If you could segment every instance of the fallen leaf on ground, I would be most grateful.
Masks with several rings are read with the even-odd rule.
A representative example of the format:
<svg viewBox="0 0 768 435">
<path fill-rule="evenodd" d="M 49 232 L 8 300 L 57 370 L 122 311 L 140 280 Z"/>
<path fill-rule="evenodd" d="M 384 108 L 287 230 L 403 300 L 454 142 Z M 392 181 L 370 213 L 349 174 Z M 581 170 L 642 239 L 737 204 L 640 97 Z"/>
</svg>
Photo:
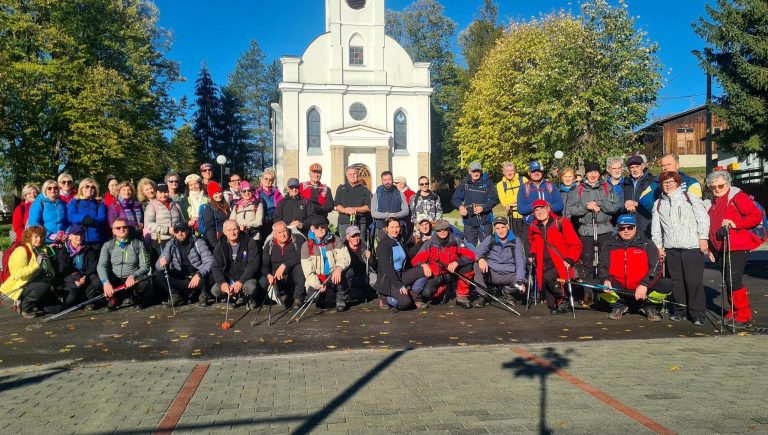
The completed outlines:
<svg viewBox="0 0 768 435">
<path fill-rule="evenodd" d="M 327 345 L 326 347 L 329 349 L 335 349 L 338 347 L 335 345 Z"/>
</svg>

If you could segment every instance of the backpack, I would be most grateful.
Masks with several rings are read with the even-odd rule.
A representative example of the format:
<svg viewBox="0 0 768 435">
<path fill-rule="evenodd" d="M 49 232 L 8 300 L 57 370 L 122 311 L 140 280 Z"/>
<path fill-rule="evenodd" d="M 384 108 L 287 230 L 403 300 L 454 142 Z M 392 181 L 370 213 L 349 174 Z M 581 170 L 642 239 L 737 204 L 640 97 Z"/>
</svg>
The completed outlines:
<svg viewBox="0 0 768 435">
<path fill-rule="evenodd" d="M 756 226 L 747 230 L 753 233 L 763 244 L 768 240 L 768 217 L 765 209 L 760 203 L 755 200 L 754 196 L 747 194 L 761 213 L 761 222 Z M 745 216 L 738 208 L 736 202 L 733 203 L 739 213 L 743 216 Z"/>
<path fill-rule="evenodd" d="M 579 183 L 578 188 L 578 195 L 580 199 L 583 195 L 584 188 L 584 184 L 583 183 Z M 609 194 L 609 190 L 608 183 L 604 182 L 600 184 L 602 184 L 603 190 L 606 196 L 610 195 Z M 686 195 L 687 197 L 687 192 Z"/>
<path fill-rule="evenodd" d="M 204 213 L 205 207 L 210 204 L 201 204 L 198 210 L 197 231 L 199 234 L 204 235 L 206 234 L 206 225 L 204 217 Z M 213 215 L 215 225 L 216 223 L 215 211 Z"/>
<path fill-rule="evenodd" d="M 8 266 L 8 263 L 12 253 L 17 247 L 22 246 L 24 247 L 27 253 L 28 258 L 32 256 L 32 253 L 27 245 L 23 243 L 18 243 L 18 244 L 14 242 L 7 250 L 2 253 L 2 263 L 0 267 L 0 284 L 4 283 L 10 276 L 10 270 Z"/>
<path fill-rule="evenodd" d="M 530 181 L 526 183 L 525 182 L 523 189 L 525 198 L 528 199 L 530 195 L 531 189 L 530 184 L 531 186 L 531 182 Z M 547 180 L 544 181 L 546 188 L 549 194 L 552 194 L 553 190 L 553 186 L 552 183 Z"/>
<path fill-rule="evenodd" d="M 686 200 L 688 203 L 688 204 L 692 206 L 692 203 L 690 199 L 689 195 L 687 191 L 682 191 L 683 195 L 684 195 Z M 656 200 L 656 211 L 659 212 L 661 203 L 661 198 L 660 198 Z"/>
</svg>

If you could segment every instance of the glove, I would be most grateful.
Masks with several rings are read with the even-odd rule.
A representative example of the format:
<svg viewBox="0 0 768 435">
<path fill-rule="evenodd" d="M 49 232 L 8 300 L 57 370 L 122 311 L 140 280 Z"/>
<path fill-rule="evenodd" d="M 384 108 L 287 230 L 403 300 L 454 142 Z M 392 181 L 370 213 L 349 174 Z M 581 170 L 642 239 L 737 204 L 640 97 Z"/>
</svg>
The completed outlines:
<svg viewBox="0 0 768 435">
<path fill-rule="evenodd" d="M 725 239 L 728 235 L 728 228 L 726 227 L 723 227 L 719 228 L 716 234 L 721 239 Z"/>
<path fill-rule="evenodd" d="M 91 227 L 95 225 L 95 219 L 90 216 L 86 216 L 82 219 L 81 224 L 86 227 Z"/>
</svg>

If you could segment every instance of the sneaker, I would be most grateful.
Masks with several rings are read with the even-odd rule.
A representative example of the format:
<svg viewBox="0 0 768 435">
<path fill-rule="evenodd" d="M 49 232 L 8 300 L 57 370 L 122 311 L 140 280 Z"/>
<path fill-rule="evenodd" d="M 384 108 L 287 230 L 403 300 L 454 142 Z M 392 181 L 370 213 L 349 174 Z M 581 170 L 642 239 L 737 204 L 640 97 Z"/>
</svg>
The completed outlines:
<svg viewBox="0 0 768 435">
<path fill-rule="evenodd" d="M 349 305 L 346 302 L 342 301 L 337 301 L 336 306 L 336 311 L 339 312 L 344 312 L 350 309 Z"/>
<path fill-rule="evenodd" d="M 693 325 L 698 326 L 703 326 L 704 324 L 704 320 L 699 318 L 697 318 L 692 321 Z"/>
<path fill-rule="evenodd" d="M 84 310 L 84 311 L 88 312 L 96 310 L 95 309 L 95 305 L 93 303 L 85 305 Z"/>
<path fill-rule="evenodd" d="M 414 301 L 415 308 L 420 310 L 427 309 L 429 306 L 429 304 L 430 303 L 418 300 L 416 301 Z"/>
<path fill-rule="evenodd" d="M 116 298 L 108 298 L 106 307 L 108 311 L 114 311 L 118 309 L 118 302 Z"/>
<path fill-rule="evenodd" d="M 378 299 L 378 304 L 380 309 L 383 310 L 388 310 L 392 307 L 390 305 L 386 303 L 386 301 L 382 299 Z"/>
<path fill-rule="evenodd" d="M 465 309 L 471 309 L 473 306 L 469 299 L 466 297 L 461 296 L 457 296 L 455 300 L 456 305 L 457 305 Z"/>
<path fill-rule="evenodd" d="M 472 303 L 472 306 L 476 308 L 480 308 L 484 307 L 487 303 L 486 299 L 482 296 L 478 296 Z"/>
<path fill-rule="evenodd" d="M 678 314 L 674 314 L 669 317 L 669 320 L 676 322 L 678 322 L 684 320 L 684 316 Z"/>
<path fill-rule="evenodd" d="M 23 311 L 21 311 L 21 315 L 26 319 L 31 319 L 39 316 L 42 313 L 37 312 Z"/>
<path fill-rule="evenodd" d="M 562 311 L 559 309 L 550 309 L 549 312 L 550 315 L 559 315 L 566 314 L 566 312 Z"/>
<path fill-rule="evenodd" d="M 304 304 L 304 300 L 299 298 L 295 299 L 294 299 L 292 307 L 293 310 L 299 310 Z"/>
<path fill-rule="evenodd" d="M 656 307 L 645 307 L 644 309 L 646 317 L 647 320 L 655 322 L 663 320 L 659 313 Z"/>
<path fill-rule="evenodd" d="M 628 307 L 624 306 L 625 307 L 621 307 L 612 309 L 611 313 L 607 316 L 608 318 L 614 320 L 618 320 L 622 318 L 624 314 L 628 313 Z"/>
</svg>

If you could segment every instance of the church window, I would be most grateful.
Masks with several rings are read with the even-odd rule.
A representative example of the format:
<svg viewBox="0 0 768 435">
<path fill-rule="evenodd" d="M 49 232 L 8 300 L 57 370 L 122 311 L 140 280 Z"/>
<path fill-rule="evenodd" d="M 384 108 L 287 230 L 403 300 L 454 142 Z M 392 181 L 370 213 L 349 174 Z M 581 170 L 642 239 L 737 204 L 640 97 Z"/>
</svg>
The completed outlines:
<svg viewBox="0 0 768 435">
<path fill-rule="evenodd" d="M 364 65 L 364 47 L 360 46 L 349 46 L 349 61 L 350 65 L 360 66 Z"/>
<path fill-rule="evenodd" d="M 403 150 L 407 150 L 407 118 L 405 114 L 402 110 L 398 110 L 395 114 L 394 119 L 394 127 L 393 131 L 394 135 L 394 151 Z"/>
<path fill-rule="evenodd" d="M 356 102 L 351 105 L 349 111 L 350 116 L 356 121 L 360 121 L 364 120 L 367 116 L 367 108 L 362 103 Z"/>
<path fill-rule="evenodd" d="M 321 147 L 321 143 L 320 139 L 321 133 L 321 120 L 320 115 L 316 108 L 312 108 L 309 112 L 307 116 L 307 146 L 309 150 L 319 150 Z"/>
<path fill-rule="evenodd" d="M 347 0 L 347 3 L 350 8 L 357 10 L 364 8 L 366 4 L 366 0 Z"/>
</svg>

